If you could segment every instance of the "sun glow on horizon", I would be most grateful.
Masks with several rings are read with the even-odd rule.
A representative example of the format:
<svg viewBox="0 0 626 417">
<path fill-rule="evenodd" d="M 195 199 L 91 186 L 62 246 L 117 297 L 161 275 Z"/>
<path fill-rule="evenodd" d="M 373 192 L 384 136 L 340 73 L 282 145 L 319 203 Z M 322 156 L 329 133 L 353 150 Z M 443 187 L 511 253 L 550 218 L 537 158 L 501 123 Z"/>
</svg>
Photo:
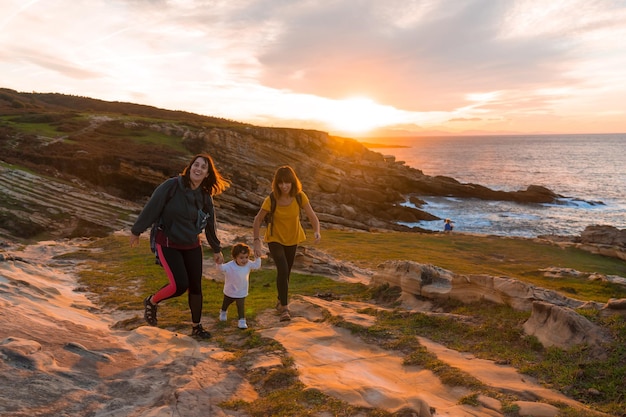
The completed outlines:
<svg viewBox="0 0 626 417">
<path fill-rule="evenodd" d="M 400 111 L 390 106 L 381 105 L 369 98 L 365 97 L 353 97 L 335 101 L 320 118 L 337 131 L 351 133 L 364 133 L 376 128 L 387 125 L 397 123 L 400 119 L 399 115 Z"/>
</svg>

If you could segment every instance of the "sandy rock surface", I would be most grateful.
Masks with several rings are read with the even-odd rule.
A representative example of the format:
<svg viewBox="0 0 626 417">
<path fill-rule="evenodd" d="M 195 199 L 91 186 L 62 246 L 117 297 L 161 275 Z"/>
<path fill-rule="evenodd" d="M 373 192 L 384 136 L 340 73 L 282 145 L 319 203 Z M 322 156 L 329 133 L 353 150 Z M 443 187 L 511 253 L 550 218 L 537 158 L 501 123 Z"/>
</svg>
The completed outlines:
<svg viewBox="0 0 626 417">
<path fill-rule="evenodd" d="M 224 351 L 214 341 L 199 342 L 186 335 L 158 328 L 142 326 L 130 331 L 112 328 L 117 319 L 103 312 L 81 292 L 74 291 L 76 284 L 75 272 L 78 266 L 69 261 L 53 260 L 54 255 L 68 252 L 80 247 L 81 241 L 49 241 L 19 250 L 0 263 L 0 387 L 0 415 L 13 417 L 58 416 L 234 416 L 244 414 L 220 408 L 222 402 L 232 400 L 254 401 L 259 395 L 240 369 L 233 365 L 232 353 Z M 356 406 L 374 407 L 392 411 L 411 409 L 421 416 L 500 416 L 499 401 L 483 397 L 480 406 L 459 405 L 459 399 L 468 394 L 467 389 L 447 387 L 430 371 L 413 366 L 404 366 L 398 354 L 366 343 L 346 330 L 322 321 L 322 313 L 326 312 L 365 327 L 374 324 L 373 317 L 358 313 L 365 304 L 330 301 L 315 297 L 295 297 L 291 305 L 293 321 L 280 323 L 271 308 L 258 315 L 256 331 L 281 343 L 293 359 L 304 384 Z M 447 349 L 426 339 L 415 340 L 433 352 L 442 360 L 464 371 L 492 387 L 524 394 L 525 406 L 538 415 L 551 415 L 552 407 L 544 403 L 556 401 L 583 407 L 559 393 L 543 388 L 510 368 Z M 280 358 L 250 350 L 248 367 L 269 369 L 280 365 Z"/>
</svg>

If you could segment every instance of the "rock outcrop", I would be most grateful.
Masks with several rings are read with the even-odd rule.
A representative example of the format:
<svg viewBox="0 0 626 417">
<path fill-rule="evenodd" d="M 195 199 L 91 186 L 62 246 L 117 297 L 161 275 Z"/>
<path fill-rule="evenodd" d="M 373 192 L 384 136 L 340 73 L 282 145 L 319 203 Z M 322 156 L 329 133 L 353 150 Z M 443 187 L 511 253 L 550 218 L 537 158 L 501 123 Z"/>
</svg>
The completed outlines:
<svg viewBox="0 0 626 417">
<path fill-rule="evenodd" d="M 451 298 L 466 302 L 487 301 L 500 304 L 506 304 L 517 310 L 530 311 L 534 301 L 545 301 L 551 304 L 573 308 L 580 308 L 587 303 L 566 297 L 554 291 L 548 290 L 507 277 L 497 277 L 486 275 L 468 275 L 456 274 L 441 268 L 431 265 L 426 265 L 411 261 L 387 261 L 379 266 L 372 278 L 372 284 L 379 284 L 387 283 L 392 286 L 400 287 L 402 291 L 422 297 L 434 299 L 446 299 Z"/>
<path fill-rule="evenodd" d="M 556 292 L 525 283 L 513 278 L 478 275 L 467 275 L 455 274 L 439 267 L 408 261 L 388 261 L 380 265 L 379 269 L 372 276 L 371 283 L 376 285 L 387 284 L 400 288 L 404 293 L 423 298 L 437 300 L 456 299 L 465 303 L 484 301 L 507 305 L 517 310 L 531 311 L 531 316 L 524 326 L 525 332 L 538 338 L 544 346 L 558 346 L 564 349 L 582 343 L 594 345 L 607 340 L 608 335 L 582 315 L 576 313 L 575 309 L 596 309 L 604 315 L 623 315 L 626 310 L 626 300 L 611 300 L 606 304 L 582 301 L 566 297 Z"/>
<path fill-rule="evenodd" d="M 5 163 L 14 165 L 6 170 L 20 172 L 25 168 L 35 175 L 46 176 L 41 182 L 55 181 L 64 186 L 76 186 L 76 192 L 89 198 L 89 189 L 128 201 L 133 206 L 142 205 L 160 182 L 178 173 L 194 153 L 209 152 L 222 173 L 233 182 L 231 188 L 215 199 L 219 210 L 218 216 L 238 225 L 249 226 L 264 197 L 268 194 L 273 173 L 278 166 L 288 164 L 295 168 L 324 227 L 369 230 L 429 231 L 409 228 L 397 222 L 413 223 L 439 218 L 420 209 L 419 196 L 450 196 L 531 203 L 554 203 L 560 196 L 543 187 L 531 185 L 525 190 L 511 192 L 497 191 L 475 184 L 464 184 L 448 177 L 432 177 L 367 148 L 353 139 L 333 137 L 324 132 L 310 130 L 260 127 L 214 118 L 126 103 L 116 103 L 57 94 L 20 93 L 0 88 L 0 112 L 11 117 L 12 123 L 0 126 L 0 152 Z M 18 189 L 8 182 L 6 188 L 0 189 L 1 195 L 10 194 L 10 204 L 0 205 L 0 228 L 19 237 L 23 229 L 35 236 L 42 229 L 64 230 L 65 236 L 80 236 L 79 220 L 94 224 L 94 215 L 75 210 L 60 222 L 45 201 L 48 197 L 63 200 L 63 194 L 41 194 L 34 198 L 20 196 L 24 186 L 31 195 L 38 185 L 21 182 Z M 22 124 L 45 126 L 38 135 L 19 129 Z M 115 230 L 119 221 L 108 221 L 114 225 L 108 231 Z M 403 205 L 408 201 L 414 202 L 417 208 Z M 15 211 L 16 207 L 23 211 L 21 218 Z"/>
<path fill-rule="evenodd" d="M 528 334 L 537 337 L 544 346 L 556 346 L 565 349 L 575 345 L 583 344 L 598 348 L 603 342 L 608 341 L 610 336 L 601 327 L 594 324 L 570 308 L 563 307 L 544 302 L 538 301 L 533 303 L 531 316 L 523 325 L 524 331 Z"/>
<path fill-rule="evenodd" d="M 612 226 L 604 225 L 594 225 L 590 226 L 587 226 L 581 234 L 579 239 L 582 244 L 589 244 L 611 246 L 620 247 L 618 248 L 626 249 L 626 229 L 618 229 Z"/>
<path fill-rule="evenodd" d="M 591 225 L 586 227 L 580 236 L 573 237 L 563 236 L 539 236 L 539 238 L 544 239 L 561 246 L 573 246 L 591 253 L 620 259 L 626 261 L 626 229 L 619 229 L 613 226 L 607 225 Z"/>
<path fill-rule="evenodd" d="M 626 229 L 618 229 L 612 226 L 604 225 L 587 226 L 580 236 L 580 238 L 575 240 L 579 248 L 589 252 L 621 259 L 626 261 Z"/>
</svg>

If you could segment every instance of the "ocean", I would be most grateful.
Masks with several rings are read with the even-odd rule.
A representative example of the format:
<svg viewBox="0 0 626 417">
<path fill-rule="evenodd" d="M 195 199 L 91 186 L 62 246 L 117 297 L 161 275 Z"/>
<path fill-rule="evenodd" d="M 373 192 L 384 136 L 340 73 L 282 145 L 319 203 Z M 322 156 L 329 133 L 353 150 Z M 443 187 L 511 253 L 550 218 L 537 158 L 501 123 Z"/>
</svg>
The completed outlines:
<svg viewBox="0 0 626 417">
<path fill-rule="evenodd" d="M 463 183 L 475 183 L 497 190 L 511 191 L 524 190 L 530 185 L 541 185 L 564 197 L 554 204 L 525 204 L 444 197 L 422 197 L 428 204 L 421 208 L 443 219 L 450 218 L 454 223 L 456 231 L 507 236 L 534 237 L 541 235 L 577 236 L 589 225 L 611 225 L 621 229 L 626 228 L 626 134 L 581 134 L 574 135 L 463 136 L 382 138 L 363 140 L 372 143 L 389 145 L 370 148 L 385 155 L 394 155 L 396 159 L 431 176 L 442 175 L 451 177 Z M 429 230 L 443 230 L 443 221 L 402 223 L 411 227 L 417 226 Z M 408 201 L 404 205 L 412 206 Z"/>
</svg>

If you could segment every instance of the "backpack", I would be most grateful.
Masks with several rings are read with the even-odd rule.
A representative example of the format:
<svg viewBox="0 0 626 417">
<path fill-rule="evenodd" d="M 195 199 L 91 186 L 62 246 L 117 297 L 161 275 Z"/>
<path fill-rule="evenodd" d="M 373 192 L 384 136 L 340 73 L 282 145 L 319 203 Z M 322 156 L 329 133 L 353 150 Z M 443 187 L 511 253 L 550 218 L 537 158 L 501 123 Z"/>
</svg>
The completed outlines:
<svg viewBox="0 0 626 417">
<path fill-rule="evenodd" d="M 266 224 L 270 229 L 270 235 L 274 234 L 273 233 L 273 215 L 276 209 L 277 201 L 272 191 L 269 195 L 270 199 L 270 212 L 266 214 L 265 219 L 264 218 Z M 302 209 L 302 197 L 301 193 L 297 193 L 295 197 L 300 209 Z"/>
</svg>

